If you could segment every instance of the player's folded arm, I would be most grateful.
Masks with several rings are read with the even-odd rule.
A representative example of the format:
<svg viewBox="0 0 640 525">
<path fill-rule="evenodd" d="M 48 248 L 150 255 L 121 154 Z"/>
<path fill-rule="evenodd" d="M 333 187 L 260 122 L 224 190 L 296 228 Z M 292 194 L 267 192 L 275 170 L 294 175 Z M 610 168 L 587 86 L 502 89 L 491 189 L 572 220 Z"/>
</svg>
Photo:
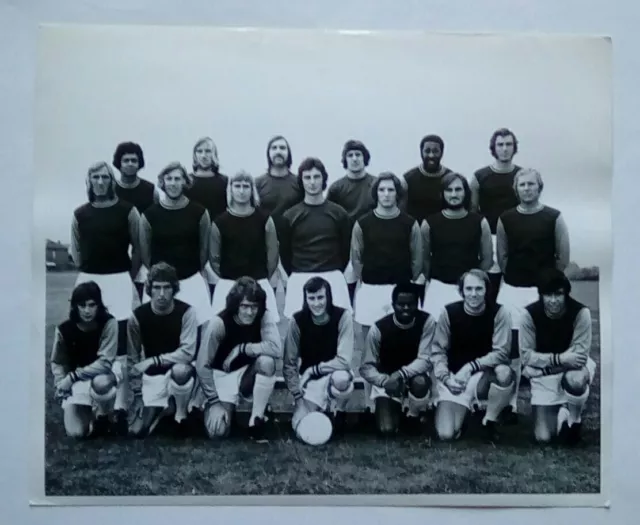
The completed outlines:
<svg viewBox="0 0 640 525">
<path fill-rule="evenodd" d="M 250 357 L 267 356 L 277 360 L 282 358 L 283 352 L 281 338 L 274 318 L 272 312 L 266 311 L 261 321 L 261 342 L 257 343 L 247 343 L 245 349 L 246 354 Z"/>
<path fill-rule="evenodd" d="M 376 324 L 371 326 L 367 335 L 365 343 L 365 356 L 359 370 L 361 377 L 374 386 L 382 387 L 389 377 L 387 374 L 382 373 L 378 371 L 380 344 L 380 332 Z"/>
<path fill-rule="evenodd" d="M 494 369 L 497 365 L 510 363 L 510 353 L 512 340 L 511 319 L 506 307 L 502 306 L 496 315 L 494 323 L 494 330 L 492 346 L 492 350 L 484 356 L 474 360 L 474 371 L 485 371 Z"/>
<path fill-rule="evenodd" d="M 115 360 L 117 354 L 118 336 L 118 323 L 113 317 L 105 325 L 102 332 L 96 360 L 88 365 L 69 372 L 74 375 L 74 380 L 79 381 L 89 380 L 100 375 L 109 373 Z"/>
<path fill-rule="evenodd" d="M 186 311 L 182 319 L 182 327 L 180 335 L 180 343 L 176 350 L 162 354 L 159 357 L 160 364 L 190 364 L 193 360 L 196 354 L 197 334 L 198 323 L 197 320 L 197 313 L 193 307 L 189 307 Z"/>
<path fill-rule="evenodd" d="M 300 388 L 299 359 L 299 351 L 300 331 L 294 317 L 289 322 L 287 333 L 284 344 L 283 367 L 283 376 L 288 389 L 291 393 L 295 400 L 302 398 L 303 394 Z"/>
<path fill-rule="evenodd" d="M 435 376 L 439 381 L 444 382 L 450 374 L 448 363 L 448 358 L 449 338 L 450 334 L 449 321 L 447 310 L 443 309 L 436 325 L 434 338 L 431 347 L 431 354 L 430 358 Z"/>
</svg>

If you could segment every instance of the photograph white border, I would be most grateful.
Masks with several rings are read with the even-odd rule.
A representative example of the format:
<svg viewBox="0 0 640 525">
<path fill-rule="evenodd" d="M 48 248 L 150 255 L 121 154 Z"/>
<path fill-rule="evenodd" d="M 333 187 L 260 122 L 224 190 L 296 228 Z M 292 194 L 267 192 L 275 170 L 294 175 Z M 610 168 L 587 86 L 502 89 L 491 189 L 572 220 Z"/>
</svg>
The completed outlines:
<svg viewBox="0 0 640 525">
<path fill-rule="evenodd" d="M 565 494 L 543 495 L 517 494 L 396 495 L 256 496 L 156 496 L 53 497 L 45 495 L 45 404 L 45 384 L 42 380 L 45 369 L 45 355 L 43 351 L 46 306 L 43 300 L 46 287 L 44 238 L 35 226 L 32 230 L 32 305 L 33 309 L 30 387 L 30 450 L 34 451 L 30 456 L 30 506 L 137 506 L 141 505 L 174 506 L 290 506 L 449 507 L 609 507 L 611 494 L 612 415 L 612 342 L 611 321 L 612 245 L 599 247 L 599 252 L 608 254 L 606 258 L 599 258 L 600 274 L 599 284 L 601 347 L 600 375 L 601 379 L 600 420 L 601 435 L 600 466 L 601 492 L 596 494 Z M 396 31 L 384 30 L 378 31 L 318 29 L 321 33 L 372 34 L 380 37 L 411 33 L 420 34 L 426 33 L 438 35 L 543 37 L 551 35 L 555 38 L 595 37 L 610 38 L 604 35 L 529 32 Z M 257 31 L 301 33 L 312 29 L 285 29 L 250 27 L 222 27 L 206 26 L 220 31 L 237 32 Z M 123 24 L 83 24 L 83 27 L 115 27 Z M 69 24 L 45 24 L 50 27 L 65 27 Z"/>
</svg>

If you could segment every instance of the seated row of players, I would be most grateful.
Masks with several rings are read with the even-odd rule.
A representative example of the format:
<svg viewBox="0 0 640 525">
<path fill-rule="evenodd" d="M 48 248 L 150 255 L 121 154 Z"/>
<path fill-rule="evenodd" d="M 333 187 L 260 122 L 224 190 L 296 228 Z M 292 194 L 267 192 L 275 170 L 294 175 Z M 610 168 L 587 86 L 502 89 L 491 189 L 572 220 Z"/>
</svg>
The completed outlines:
<svg viewBox="0 0 640 525">
<path fill-rule="evenodd" d="M 129 409 L 128 433 L 146 437 L 164 416 L 171 416 L 180 424 L 192 410 L 203 410 L 205 430 L 211 438 L 227 437 L 240 397 L 252 403 L 249 430 L 256 437 L 264 430 L 265 412 L 274 387 L 277 361 L 283 359 L 283 376 L 294 401 L 292 425 L 298 437 L 309 444 L 323 444 L 331 437 L 331 419 L 339 421 L 353 390 L 354 376 L 351 365 L 354 342 L 353 321 L 348 312 L 333 303 L 330 283 L 316 276 L 304 284 L 303 308 L 294 314 L 283 347 L 274 318 L 266 308 L 266 294 L 254 279 L 245 276 L 237 280 L 226 298 L 226 307 L 208 323 L 196 353 L 197 320 L 194 308 L 175 298 L 180 286 L 175 270 L 164 262 L 151 267 L 146 285 L 151 302 L 137 308 L 127 323 L 129 387 L 134 397 Z M 461 300 L 448 304 L 438 319 L 418 309 L 420 290 L 414 283 L 397 284 L 392 293 L 393 312 L 377 321 L 368 333 L 360 375 L 371 386 L 368 400 L 373 404 L 378 430 L 385 435 L 397 432 L 405 407 L 415 426 L 429 406 L 436 405 L 435 429 L 442 441 L 459 438 L 470 410 L 484 410 L 483 427 L 495 439 L 495 422 L 510 400 L 515 386 L 515 375 L 509 364 L 511 330 L 508 311 L 502 305 L 485 302 L 490 283 L 487 273 L 476 269 L 465 273 L 458 284 Z M 536 440 L 547 443 L 557 437 L 574 444 L 580 436 L 581 416 L 595 371 L 595 363 L 588 357 L 591 345 L 591 320 L 588 308 L 571 297 L 571 286 L 563 272 L 550 269 L 542 275 L 538 285 L 539 299 L 527 306 L 520 334 L 525 374 L 530 377 Z M 75 437 L 85 437 L 100 429 L 106 430 L 118 394 L 128 397 L 121 367 L 116 360 L 118 325 L 104 306 L 98 284 L 89 281 L 74 288 L 69 319 L 57 327 L 51 358 L 56 397 L 62 400 L 66 433 Z"/>
<path fill-rule="evenodd" d="M 474 267 L 491 271 L 495 258 L 504 274 L 500 303 L 520 307 L 535 299 L 535 275 L 541 267 L 565 268 L 570 250 L 565 227 L 558 212 L 539 203 L 543 180 L 535 170 L 520 170 L 512 176 L 489 178 L 478 172 L 478 201 L 486 218 L 468 210 L 475 197 L 464 178 L 441 167 L 443 144 L 439 137 L 426 137 L 421 146 L 424 164 L 401 179 L 387 172 L 376 178 L 364 172 L 371 156 L 363 144 L 353 140 L 344 146 L 343 163 L 350 173 L 332 185 L 324 198 L 328 175 L 319 159 L 305 159 L 296 176 L 289 172 L 291 157 L 287 142 L 280 136 L 268 145 L 270 172 L 255 181 L 245 172 L 230 178 L 218 176 L 214 144 L 209 140 L 200 141 L 194 150 L 194 173 L 191 177 L 180 164 L 171 164 L 162 171 L 158 180 L 163 196 L 145 193 L 147 209 L 142 202 L 142 182 L 127 181 L 125 197 L 122 181 L 117 181 L 106 162 L 90 168 L 87 179 L 89 202 L 74 212 L 72 252 L 81 270 L 77 283 L 93 280 L 100 284 L 108 308 L 120 323 L 118 360 L 126 355 L 126 320 L 140 301 L 149 302 L 148 293 L 131 298 L 131 278 L 138 282 L 150 266 L 164 260 L 176 268 L 180 282 L 180 298 L 195 308 L 198 327 L 223 308 L 227 293 L 237 278 L 245 274 L 257 280 L 267 293 L 267 309 L 279 320 L 272 286 L 280 279 L 288 279 L 284 313 L 289 319 L 303 301 L 302 284 L 317 275 L 330 282 L 335 304 L 349 311 L 355 305 L 355 320 L 366 328 L 390 311 L 391 288 L 404 280 L 427 283 L 427 291 L 423 309 L 437 316 L 445 304 L 457 299 L 456 282 L 464 272 Z M 280 176 L 287 185 L 280 188 L 291 202 L 293 181 L 304 200 L 268 216 L 260 199 L 260 187 L 273 208 L 274 193 L 264 192 Z M 122 174 L 135 177 L 144 160 L 139 145 L 125 145 L 117 149 L 114 163 Z M 500 179 L 498 194 L 506 196 L 507 187 L 518 206 L 497 217 L 482 197 Z M 431 196 L 436 187 L 441 210 L 420 220 L 398 209 L 402 202 L 418 217 L 431 201 L 415 202 L 426 190 Z M 491 148 L 497 160 L 503 151 L 515 151 L 517 143 L 510 132 L 503 130 L 492 137 Z M 204 188 L 209 199 L 223 187 L 227 196 L 208 203 L 211 209 L 229 204 L 212 222 L 206 209 L 188 196 L 201 195 Z M 493 216 L 496 220 L 496 258 L 492 254 L 490 236 Z M 521 373 L 516 344 L 512 355 L 518 382 Z M 418 185 L 414 173 L 426 175 Z M 513 315 L 514 329 L 518 326 L 520 315 Z M 126 403 L 119 399 L 118 406 L 122 410 Z M 518 388 L 511 404 L 515 408 Z M 209 283 L 209 293 L 203 275 Z"/>
</svg>

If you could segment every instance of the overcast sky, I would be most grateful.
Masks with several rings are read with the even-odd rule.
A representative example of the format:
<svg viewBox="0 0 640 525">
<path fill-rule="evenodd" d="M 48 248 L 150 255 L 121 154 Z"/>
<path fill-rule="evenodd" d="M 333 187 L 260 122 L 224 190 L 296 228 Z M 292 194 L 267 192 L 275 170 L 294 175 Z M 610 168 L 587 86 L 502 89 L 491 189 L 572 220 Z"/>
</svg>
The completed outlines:
<svg viewBox="0 0 640 525">
<path fill-rule="evenodd" d="M 521 144 L 516 163 L 539 169 L 545 181 L 543 201 L 562 210 L 570 230 L 572 259 L 583 265 L 602 264 L 610 247 L 610 190 L 612 173 L 611 118 L 611 66 L 609 42 L 601 39 L 545 37 L 501 37 L 405 34 L 351 35 L 324 32 L 222 31 L 204 28 L 150 28 L 132 27 L 43 29 L 38 76 L 36 138 L 36 222 L 42 236 L 68 243 L 72 209 L 86 201 L 84 179 L 88 165 L 99 160 L 111 161 L 116 144 L 134 140 L 142 145 L 147 165 L 140 175 L 152 181 L 165 164 L 178 159 L 190 170 L 192 146 L 200 136 L 210 135 L 217 144 L 223 173 L 246 169 L 257 176 L 266 170 L 265 143 L 275 134 L 284 134 L 291 142 L 295 168 L 306 155 L 321 157 L 333 181 L 343 175 L 339 154 L 346 139 L 361 139 L 373 153 L 369 170 L 375 174 L 388 169 L 399 175 L 420 162 L 419 143 L 423 134 L 438 133 L 445 139 L 444 164 L 468 176 L 491 161 L 487 143 L 494 129 L 505 126 L 514 130 Z"/>
</svg>

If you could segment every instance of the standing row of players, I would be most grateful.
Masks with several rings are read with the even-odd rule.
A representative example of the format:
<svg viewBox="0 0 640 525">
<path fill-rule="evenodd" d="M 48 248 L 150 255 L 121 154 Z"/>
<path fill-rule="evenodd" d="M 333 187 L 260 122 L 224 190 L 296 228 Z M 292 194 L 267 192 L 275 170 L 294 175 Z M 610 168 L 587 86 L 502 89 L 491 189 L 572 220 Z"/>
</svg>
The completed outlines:
<svg viewBox="0 0 640 525">
<path fill-rule="evenodd" d="M 490 269 L 495 290 L 501 279 L 495 268 L 505 273 L 500 300 L 515 313 L 537 297 L 536 281 L 540 268 L 565 268 L 569 255 L 567 231 L 559 212 L 539 203 L 542 181 L 536 170 L 523 170 L 511 163 L 518 144 L 512 132 L 500 129 L 491 137 L 490 148 L 497 162 L 475 174 L 472 183 L 440 165 L 444 146 L 440 137 L 426 136 L 421 143 L 423 163 L 400 180 L 388 172 L 376 178 L 365 172 L 371 155 L 361 142 L 349 141 L 343 150 L 343 163 L 349 172 L 324 194 L 328 176 L 319 159 L 305 159 L 296 174 L 290 173 L 291 151 L 283 137 L 274 138 L 268 146 L 269 171 L 255 182 L 245 172 L 229 178 L 218 173 L 215 147 L 210 139 L 200 140 L 194 149 L 194 173 L 190 175 L 178 164 L 169 165 L 158 176 L 163 195 L 159 199 L 152 186 L 136 176 L 145 163 L 140 146 L 126 142 L 117 148 L 113 163 L 123 175 L 118 182 L 106 162 L 90 167 L 87 179 L 89 202 L 74 212 L 72 251 L 81 271 L 78 282 L 96 280 L 104 292 L 106 305 L 123 324 L 132 310 L 128 293 L 132 279 L 143 281 L 146 268 L 165 260 L 176 269 L 181 286 L 181 299 L 195 307 L 199 326 L 222 308 L 228 291 L 236 278 L 246 274 L 257 280 L 266 291 L 268 309 L 277 317 L 273 289 L 279 279 L 287 284 L 285 316 L 290 317 L 303 301 L 302 286 L 312 276 L 321 276 L 330 283 L 335 304 L 350 311 L 353 300 L 358 324 L 368 327 L 389 311 L 392 286 L 410 279 L 428 287 L 423 309 L 437 316 L 444 305 L 457 298 L 456 283 L 463 273 L 472 268 Z M 126 355 L 126 329 L 120 329 L 119 357 Z M 518 383 L 521 369 L 516 344 L 512 362 Z M 203 270 L 211 288 L 207 294 L 202 277 Z M 512 315 L 516 329 L 521 315 Z M 510 404 L 515 408 L 517 387 Z M 495 254 L 490 249 L 493 230 Z M 484 217 L 469 209 L 479 209 Z"/>
</svg>

